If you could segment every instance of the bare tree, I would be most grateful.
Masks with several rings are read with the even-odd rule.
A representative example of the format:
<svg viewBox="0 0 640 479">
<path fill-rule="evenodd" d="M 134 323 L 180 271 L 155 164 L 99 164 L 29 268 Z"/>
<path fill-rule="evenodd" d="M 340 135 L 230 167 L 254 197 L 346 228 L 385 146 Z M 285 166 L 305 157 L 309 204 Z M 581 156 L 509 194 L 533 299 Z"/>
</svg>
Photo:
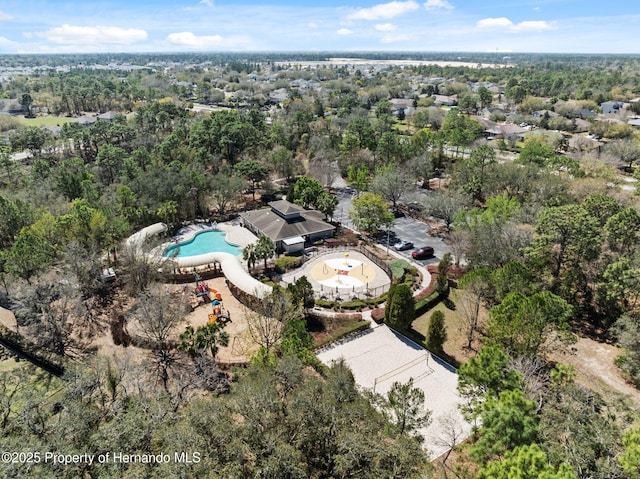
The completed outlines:
<svg viewBox="0 0 640 479">
<path fill-rule="evenodd" d="M 153 249 L 158 247 L 158 243 L 149 243 L 133 245 L 127 245 L 120 251 L 120 267 L 122 274 L 122 278 L 130 295 L 135 296 L 139 294 L 148 288 L 150 284 L 161 281 L 162 269 L 172 269 L 172 263 L 171 258 L 162 257 L 160 254 L 152 253 Z"/>
<path fill-rule="evenodd" d="M 478 329 L 478 325 L 480 305 L 480 301 L 478 297 L 466 291 L 457 291 L 458 300 L 456 303 L 460 310 L 463 321 L 464 332 L 466 339 L 466 343 L 464 347 L 469 350 L 473 350 L 473 346 Z"/>
<path fill-rule="evenodd" d="M 82 356 L 87 352 L 86 325 L 87 310 L 80 298 L 77 287 L 67 283 L 38 280 L 34 284 L 20 288 L 15 296 L 15 300 L 18 306 L 15 312 L 17 325 L 38 345 L 62 357 L 75 358 Z"/>
<path fill-rule="evenodd" d="M 248 326 L 248 333 L 253 342 L 265 350 L 268 354 L 280 340 L 285 325 L 278 319 L 272 317 L 266 316 L 260 312 L 245 310 L 245 314 Z"/>
<path fill-rule="evenodd" d="M 425 210 L 427 214 L 443 221 L 448 231 L 457 215 L 464 207 L 467 201 L 461 196 L 452 192 L 449 193 L 435 192 L 428 195 L 424 202 Z"/>
<path fill-rule="evenodd" d="M 339 168 L 336 160 L 335 159 L 338 155 L 337 153 L 327 152 L 323 150 L 317 153 L 310 161 L 309 166 L 309 173 L 311 177 L 315 179 L 321 184 L 326 187 L 331 187 L 340 174 Z"/>
<path fill-rule="evenodd" d="M 607 145 L 607 151 L 620 160 L 625 166 L 627 170 L 631 170 L 634 163 L 640 160 L 640 141 L 634 138 L 629 138 L 627 139 L 617 140 L 612 142 Z"/>
<path fill-rule="evenodd" d="M 145 339 L 153 345 L 165 345 L 172 342 L 176 342 L 174 338 L 177 338 L 176 327 L 184 321 L 187 312 L 186 305 L 167 294 L 161 285 L 156 284 L 148 288 L 147 292 L 139 297 L 133 309 L 129 324 L 131 325 L 135 324 L 135 329 Z"/>
<path fill-rule="evenodd" d="M 151 366 L 155 376 L 159 378 L 165 391 L 170 395 L 169 382 L 171 370 L 177 370 L 180 363 L 177 350 L 177 326 L 183 322 L 187 311 L 185 305 L 165 293 L 163 288 L 156 284 L 156 287 L 151 287 L 147 293 L 139 298 L 133 309 L 132 315 L 127 327 L 142 338 L 144 346 L 150 349 Z"/>
<path fill-rule="evenodd" d="M 459 266 L 461 261 L 469 247 L 470 239 L 470 234 L 469 230 L 465 229 L 455 229 L 449 233 L 446 242 L 451 248 L 455 263 L 456 266 Z"/>
<path fill-rule="evenodd" d="M 449 411 L 436 419 L 439 432 L 434 441 L 436 445 L 446 448 L 446 452 L 439 460 L 445 478 L 447 478 L 450 468 L 447 463 L 448 460 L 455 447 L 461 443 L 466 438 L 467 434 L 462 422 L 456 413 Z"/>
<path fill-rule="evenodd" d="M 292 319 L 302 317 L 302 306 L 294 303 L 291 299 L 290 295 L 286 290 L 274 289 L 273 292 L 260 303 L 255 311 L 245 310 L 248 327 L 248 333 L 251 339 L 268 353 L 280 342 L 285 324 Z"/>
<path fill-rule="evenodd" d="M 398 202 L 410 191 L 413 185 L 412 181 L 401 171 L 395 165 L 391 164 L 378 170 L 371 183 L 371 191 L 378 194 L 391 203 L 394 208 L 396 207 Z"/>
<path fill-rule="evenodd" d="M 476 332 L 479 330 L 479 318 L 481 305 L 487 294 L 489 289 L 489 271 L 484 269 L 479 269 L 469 272 L 460 280 L 459 285 L 461 289 L 458 292 L 458 301 L 466 330 L 466 334 L 467 344 L 465 345 L 466 349 L 472 350 Z"/>
</svg>

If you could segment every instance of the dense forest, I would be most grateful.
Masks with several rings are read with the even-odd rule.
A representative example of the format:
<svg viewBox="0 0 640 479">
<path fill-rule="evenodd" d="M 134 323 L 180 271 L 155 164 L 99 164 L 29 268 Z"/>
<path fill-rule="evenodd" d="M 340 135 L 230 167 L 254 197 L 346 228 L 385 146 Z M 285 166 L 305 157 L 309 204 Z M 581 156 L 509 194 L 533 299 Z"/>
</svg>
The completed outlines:
<svg viewBox="0 0 640 479">
<path fill-rule="evenodd" d="M 39 460 L 0 462 L 5 477 L 248 477 L 640 478 L 640 420 L 638 399 L 589 388 L 572 366 L 558 362 L 553 352 L 569 351 L 580 337 L 617 346 L 619 372 L 630 385 L 640 386 L 640 214 L 635 185 L 640 176 L 640 136 L 629 120 L 640 110 L 639 60 L 634 56 L 556 55 L 435 54 L 356 54 L 371 65 L 328 64 L 306 67 L 299 63 L 345 56 L 341 53 L 1 56 L 0 102 L 10 114 L 0 115 L 0 300 L 16 317 L 15 331 L 1 332 L 66 369 L 58 379 L 26 366 L 0 371 L 0 442 L 3 450 L 37 454 Z M 229 368 L 217 363 L 216 350 L 228 340 L 220 326 L 186 331 L 176 341 L 167 332 L 186 317 L 186 310 L 166 300 L 160 262 L 126 249 L 123 240 L 142 227 L 162 220 L 172 232 L 195 220 L 222 222 L 283 195 L 304 207 L 314 207 L 331 219 L 339 202 L 332 184 L 341 176 L 355 193 L 350 217 L 366 242 L 387 228 L 396 210 L 436 224 L 451 250 L 439 265 L 442 280 L 453 288 L 464 319 L 464 348 L 447 349 L 447 319 L 436 320 L 427 340 L 433 352 L 459 365 L 459 390 L 474 434 L 462 443 L 452 430 L 451 452 L 431 462 L 416 430 L 431 418 L 418 407 L 425 400 L 411 384 L 398 384 L 384 397 L 359 389 L 345 363 L 324 366 L 314 357 L 305 294 L 295 288 L 278 291 L 253 313 L 282 323 L 274 347 L 263 347 L 245 367 Z M 148 345 L 143 357 L 105 357 L 97 353 L 96 340 L 106 334 L 117 340 L 123 323 L 138 324 Z M 53 464 L 42 460 L 46 451 L 97 455 L 116 451 L 146 457 L 170 452 L 172 461 Z M 414 308 L 396 307 L 402 283 L 387 296 L 387 322 L 411 335 Z M 468 66 L 376 65 L 377 59 L 466 61 Z M 101 279 L 104 267 L 115 267 L 119 278 L 115 285 Z M 192 462 L 174 460 L 173 453 L 190 455 Z M 617 105 L 617 113 L 605 113 L 607 101 Z M 456 98 L 456 105 L 443 105 L 441 97 Z M 95 115 L 115 112 L 107 121 Z"/>
</svg>

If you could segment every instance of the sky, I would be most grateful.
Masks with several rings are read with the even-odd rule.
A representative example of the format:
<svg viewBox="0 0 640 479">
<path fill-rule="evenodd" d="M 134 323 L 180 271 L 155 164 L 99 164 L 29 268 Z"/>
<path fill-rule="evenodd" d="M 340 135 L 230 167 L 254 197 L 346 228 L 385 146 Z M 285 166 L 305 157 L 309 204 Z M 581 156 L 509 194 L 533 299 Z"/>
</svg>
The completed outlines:
<svg viewBox="0 0 640 479">
<path fill-rule="evenodd" d="M 381 2 L 362 0 L 149 0 L 77 1 L 39 0 L 1 0 L 0 5 L 0 53 L 201 52 L 218 51 L 397 51 L 592 53 L 640 53 L 640 2 L 633 0 L 598 1 L 594 0 L 404 0 Z"/>
</svg>

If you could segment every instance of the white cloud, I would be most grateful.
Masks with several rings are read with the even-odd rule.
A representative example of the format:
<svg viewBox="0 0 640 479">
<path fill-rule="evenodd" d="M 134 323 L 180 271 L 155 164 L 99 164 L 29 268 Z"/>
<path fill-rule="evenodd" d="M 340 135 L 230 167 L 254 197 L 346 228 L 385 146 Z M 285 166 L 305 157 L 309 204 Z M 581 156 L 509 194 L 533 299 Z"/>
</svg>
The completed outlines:
<svg viewBox="0 0 640 479">
<path fill-rule="evenodd" d="M 504 17 L 499 17 L 497 18 L 487 18 L 479 20 L 476 24 L 476 28 L 488 29 L 508 27 L 514 25 L 508 18 Z"/>
<path fill-rule="evenodd" d="M 309 28 L 314 29 L 318 28 L 318 24 L 315 22 L 309 22 L 307 25 Z"/>
<path fill-rule="evenodd" d="M 514 33 L 529 32 L 536 32 L 552 30 L 556 28 L 555 23 L 544 21 L 525 21 L 515 24 L 512 21 L 505 17 L 500 17 L 498 18 L 487 18 L 480 20 L 476 23 L 476 28 L 487 29 L 506 29 L 506 30 Z"/>
<path fill-rule="evenodd" d="M 429 10 L 444 9 L 453 9 L 454 7 L 453 5 L 446 0 L 427 0 L 423 5 L 425 9 Z"/>
<path fill-rule="evenodd" d="M 10 20 L 14 18 L 12 15 L 0 11 L 0 21 L 5 21 Z"/>
<path fill-rule="evenodd" d="M 0 47 L 10 48 L 16 48 L 19 44 L 5 37 L 1 36 L 0 37 Z"/>
<path fill-rule="evenodd" d="M 135 43 L 147 39 L 147 31 L 138 29 L 124 29 L 119 27 L 107 26 L 75 26 L 66 24 L 60 27 L 53 28 L 45 32 L 37 32 L 36 36 L 45 38 L 52 43 L 61 44 L 68 44 L 83 45 L 90 44 L 94 45 L 99 44 L 118 44 L 122 45 Z"/>
<path fill-rule="evenodd" d="M 166 39 L 168 43 L 174 46 L 192 49 L 205 49 L 219 47 L 236 47 L 244 45 L 248 43 L 247 39 L 238 37 L 230 38 L 225 38 L 220 35 L 196 35 L 191 32 L 176 32 L 168 35 Z"/>
<path fill-rule="evenodd" d="M 413 0 L 407 1 L 394 1 L 387 3 L 379 4 L 369 8 L 363 8 L 349 15 L 348 18 L 354 20 L 369 20 L 388 19 L 419 9 L 419 4 Z"/>
<path fill-rule="evenodd" d="M 409 41 L 410 39 L 409 35 L 404 34 L 401 34 L 397 35 L 388 35 L 384 36 L 381 40 L 381 43 L 392 43 Z"/>
<path fill-rule="evenodd" d="M 375 25 L 375 29 L 382 32 L 393 31 L 397 29 L 397 25 L 390 23 L 386 23 L 384 24 L 377 24 Z"/>
<path fill-rule="evenodd" d="M 337 30 L 336 34 L 344 36 L 353 34 L 354 33 L 353 31 L 346 28 L 342 28 L 338 30 Z"/>
<path fill-rule="evenodd" d="M 523 21 L 510 27 L 509 30 L 516 33 L 521 32 L 533 32 L 553 30 L 555 27 L 554 25 L 546 21 Z"/>
<path fill-rule="evenodd" d="M 213 0 L 200 0 L 199 3 L 207 6 L 212 7 L 214 3 Z"/>
</svg>

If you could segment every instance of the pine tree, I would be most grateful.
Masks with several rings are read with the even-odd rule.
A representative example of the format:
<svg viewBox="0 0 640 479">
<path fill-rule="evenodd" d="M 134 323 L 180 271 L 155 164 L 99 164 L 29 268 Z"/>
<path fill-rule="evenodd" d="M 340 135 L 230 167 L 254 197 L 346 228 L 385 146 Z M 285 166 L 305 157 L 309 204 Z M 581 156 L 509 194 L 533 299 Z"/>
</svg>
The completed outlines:
<svg viewBox="0 0 640 479">
<path fill-rule="evenodd" d="M 443 312 L 438 310 L 432 313 L 430 319 L 427 336 L 427 346 L 432 350 L 438 352 L 442 352 L 443 348 L 443 345 L 447 338 L 446 326 L 444 321 L 445 317 Z"/>
</svg>

